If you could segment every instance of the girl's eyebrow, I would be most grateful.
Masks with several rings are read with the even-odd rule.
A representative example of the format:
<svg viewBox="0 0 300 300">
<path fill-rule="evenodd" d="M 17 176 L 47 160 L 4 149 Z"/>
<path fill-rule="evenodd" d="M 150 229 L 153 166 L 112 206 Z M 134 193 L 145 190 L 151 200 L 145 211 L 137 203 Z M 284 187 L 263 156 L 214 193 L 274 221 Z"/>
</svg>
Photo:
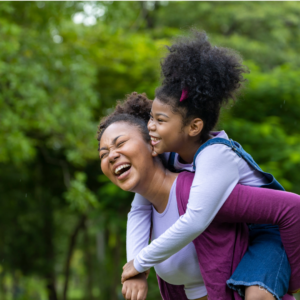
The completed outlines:
<svg viewBox="0 0 300 300">
<path fill-rule="evenodd" d="M 124 135 L 120 135 L 116 137 L 115 137 L 111 143 L 111 145 L 115 145 L 118 138 Z M 108 148 L 106 147 L 102 147 L 99 149 L 99 153 L 101 150 L 108 150 Z"/>
<path fill-rule="evenodd" d="M 157 113 L 155 114 L 157 118 L 159 116 L 161 115 L 168 118 L 170 117 L 162 113 Z"/>
</svg>

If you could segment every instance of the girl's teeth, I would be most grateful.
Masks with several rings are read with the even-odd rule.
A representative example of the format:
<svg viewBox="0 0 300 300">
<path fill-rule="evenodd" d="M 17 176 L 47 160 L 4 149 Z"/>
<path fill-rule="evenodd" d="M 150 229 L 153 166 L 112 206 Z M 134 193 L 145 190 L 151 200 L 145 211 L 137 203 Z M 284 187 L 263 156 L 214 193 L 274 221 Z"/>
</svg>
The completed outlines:
<svg viewBox="0 0 300 300">
<path fill-rule="evenodd" d="M 151 140 L 154 141 L 158 141 L 160 139 L 152 137 L 151 136 Z"/>
</svg>

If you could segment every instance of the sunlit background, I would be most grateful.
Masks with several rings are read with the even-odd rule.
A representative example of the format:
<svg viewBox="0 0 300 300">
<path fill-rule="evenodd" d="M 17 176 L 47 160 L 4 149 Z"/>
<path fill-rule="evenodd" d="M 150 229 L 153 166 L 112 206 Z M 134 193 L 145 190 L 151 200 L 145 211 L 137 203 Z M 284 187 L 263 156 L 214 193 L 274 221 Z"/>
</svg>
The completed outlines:
<svg viewBox="0 0 300 300">
<path fill-rule="evenodd" d="M 120 190 L 107 181 L 100 171 L 95 135 L 100 118 L 111 111 L 116 101 L 132 91 L 145 92 L 152 99 L 160 78 L 159 59 L 165 53 L 164 45 L 170 44 L 172 38 L 187 31 L 192 26 L 205 30 L 214 45 L 229 47 L 241 53 L 250 71 L 247 84 L 236 105 L 225 109 L 218 127 L 226 130 L 232 138 L 239 141 L 252 155 L 265 171 L 272 172 L 287 190 L 300 193 L 300 70 L 300 2 L 294 2 L 119 2 L 0 2 L 0 300 L 113 300 L 122 299 L 120 282 L 121 268 L 126 261 L 125 244 L 126 218 L 133 195 Z M 155 300 L 160 298 L 154 271 L 150 273 L 148 299 Z"/>
</svg>

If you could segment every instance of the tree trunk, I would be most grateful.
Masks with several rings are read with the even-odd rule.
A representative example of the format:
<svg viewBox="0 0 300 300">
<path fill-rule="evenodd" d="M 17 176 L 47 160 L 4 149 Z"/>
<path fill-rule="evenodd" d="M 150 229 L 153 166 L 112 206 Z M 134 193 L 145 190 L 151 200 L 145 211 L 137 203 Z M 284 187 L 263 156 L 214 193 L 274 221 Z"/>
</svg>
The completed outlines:
<svg viewBox="0 0 300 300">
<path fill-rule="evenodd" d="M 113 250 L 113 274 L 112 283 L 110 288 L 111 298 L 110 300 L 118 300 L 118 296 L 117 287 L 120 286 L 120 274 L 121 276 L 120 269 L 121 271 L 120 264 L 120 254 L 121 256 L 120 249 L 121 240 L 120 242 L 120 235 L 118 231 L 116 234 L 116 245 Z"/>
<path fill-rule="evenodd" d="M 147 1 L 142 1 L 140 2 L 142 11 L 142 15 L 146 22 L 146 28 L 149 29 L 153 29 L 155 25 L 155 14 L 159 6 L 158 2 L 157 1 L 153 1 L 152 4 L 153 6 L 151 10 L 147 8 Z"/>
<path fill-rule="evenodd" d="M 65 269 L 64 273 L 65 277 L 63 292 L 63 298 L 61 299 L 65 300 L 67 299 L 67 295 L 69 279 L 70 271 L 70 265 L 72 256 L 76 243 L 77 238 L 79 233 L 82 228 L 84 228 L 86 220 L 86 215 L 82 215 L 79 219 L 70 237 L 68 251 L 65 265 Z"/>
<path fill-rule="evenodd" d="M 55 281 L 55 277 L 51 274 L 50 273 L 48 277 L 46 277 L 46 285 L 48 296 L 48 300 L 58 300 L 57 295 Z"/>
<path fill-rule="evenodd" d="M 48 300 L 58 300 L 57 296 L 55 280 L 55 274 L 54 270 L 55 260 L 54 247 L 53 242 L 54 230 L 53 211 L 54 209 L 51 197 L 43 192 L 43 186 L 45 186 L 44 174 L 46 173 L 46 165 L 40 160 L 37 166 L 35 176 L 35 197 L 41 205 L 41 212 L 43 223 L 43 234 L 42 238 L 44 239 L 44 247 L 45 251 L 44 256 L 47 262 L 45 267 L 44 276 L 46 282 L 46 286 L 48 294 Z"/>
<path fill-rule="evenodd" d="M 85 247 L 84 251 L 85 257 L 85 266 L 87 274 L 86 279 L 86 290 L 87 288 L 86 294 L 88 298 L 87 299 L 91 300 L 95 299 L 93 297 L 93 266 L 91 253 L 90 248 L 91 247 L 90 242 L 88 230 L 88 229 L 85 223 L 84 230 L 84 243 Z"/>
</svg>

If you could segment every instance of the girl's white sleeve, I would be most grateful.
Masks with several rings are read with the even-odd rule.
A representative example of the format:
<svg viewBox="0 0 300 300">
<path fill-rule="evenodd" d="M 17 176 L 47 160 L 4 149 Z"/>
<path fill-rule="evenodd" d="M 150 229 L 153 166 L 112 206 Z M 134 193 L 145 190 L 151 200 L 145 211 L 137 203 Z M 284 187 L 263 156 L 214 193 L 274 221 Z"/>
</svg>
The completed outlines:
<svg viewBox="0 0 300 300">
<path fill-rule="evenodd" d="M 134 260 L 134 265 L 137 271 L 143 272 L 155 265 L 165 260 L 191 242 L 207 228 L 234 188 L 239 180 L 238 161 L 238 157 L 228 146 L 218 144 L 209 146 L 203 150 L 201 152 L 196 159 L 196 173 L 192 185 L 188 202 L 186 213 L 182 216 L 164 233 L 145 248 L 141 250 Z"/>
<path fill-rule="evenodd" d="M 134 259 L 140 251 L 148 245 L 149 241 L 151 223 L 152 211 L 152 204 L 146 199 L 139 194 L 135 194 L 135 196 L 131 206 L 131 209 L 128 215 L 127 225 L 126 244 L 127 261 Z"/>
</svg>

